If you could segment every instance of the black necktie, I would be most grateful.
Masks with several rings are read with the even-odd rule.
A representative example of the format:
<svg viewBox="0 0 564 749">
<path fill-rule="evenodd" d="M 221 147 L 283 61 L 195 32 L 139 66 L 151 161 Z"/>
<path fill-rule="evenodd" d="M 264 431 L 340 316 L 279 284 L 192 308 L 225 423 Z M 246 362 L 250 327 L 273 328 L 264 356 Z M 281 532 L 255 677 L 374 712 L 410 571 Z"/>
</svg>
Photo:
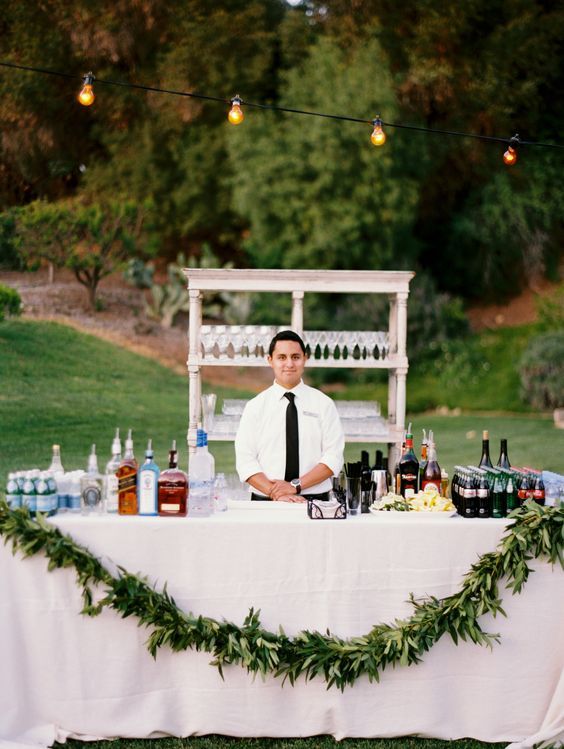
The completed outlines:
<svg viewBox="0 0 564 749">
<path fill-rule="evenodd" d="M 288 392 L 283 395 L 289 400 L 286 412 L 286 456 L 285 481 L 290 481 L 299 477 L 299 447 L 298 424 L 298 416 L 297 409 L 294 402 L 295 397 L 294 393 Z"/>
</svg>

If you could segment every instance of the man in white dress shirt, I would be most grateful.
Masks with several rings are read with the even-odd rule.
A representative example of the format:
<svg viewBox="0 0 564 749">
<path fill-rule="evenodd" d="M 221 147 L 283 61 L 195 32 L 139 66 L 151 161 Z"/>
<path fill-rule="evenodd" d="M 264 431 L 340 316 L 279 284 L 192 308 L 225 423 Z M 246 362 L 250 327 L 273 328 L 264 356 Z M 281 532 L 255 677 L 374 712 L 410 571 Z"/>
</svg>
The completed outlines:
<svg viewBox="0 0 564 749">
<path fill-rule="evenodd" d="M 273 385 L 248 402 L 242 415 L 235 442 L 236 464 L 241 481 L 249 483 L 253 490 L 252 499 L 293 502 L 303 501 L 310 495 L 324 500 L 332 486 L 331 477 L 339 474 L 343 464 L 344 434 L 335 405 L 331 399 L 320 391 L 304 384 L 302 378 L 307 359 L 305 346 L 300 336 L 292 330 L 279 332 L 272 340 L 269 349 L 268 362 L 273 370 L 275 379 Z M 288 477 L 287 448 L 287 410 L 293 409 L 297 410 L 299 467 L 297 476 Z"/>
</svg>

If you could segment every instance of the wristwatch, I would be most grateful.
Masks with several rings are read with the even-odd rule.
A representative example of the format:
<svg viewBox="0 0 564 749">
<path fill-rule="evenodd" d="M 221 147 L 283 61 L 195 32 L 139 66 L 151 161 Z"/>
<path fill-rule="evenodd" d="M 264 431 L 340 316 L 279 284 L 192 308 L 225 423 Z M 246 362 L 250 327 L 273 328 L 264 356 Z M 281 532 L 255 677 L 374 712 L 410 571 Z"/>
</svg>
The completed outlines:
<svg viewBox="0 0 564 749">
<path fill-rule="evenodd" d="M 290 482 L 291 485 L 295 487 L 296 491 L 297 496 L 301 493 L 301 482 L 299 478 L 295 478 L 297 479 L 292 479 Z"/>
</svg>

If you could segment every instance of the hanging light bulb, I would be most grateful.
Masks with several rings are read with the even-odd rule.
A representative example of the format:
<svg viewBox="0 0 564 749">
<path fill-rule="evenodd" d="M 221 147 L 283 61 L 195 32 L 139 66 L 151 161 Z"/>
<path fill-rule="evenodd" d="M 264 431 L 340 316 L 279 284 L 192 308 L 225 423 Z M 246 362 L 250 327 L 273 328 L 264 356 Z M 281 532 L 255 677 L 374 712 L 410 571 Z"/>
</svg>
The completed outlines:
<svg viewBox="0 0 564 749">
<path fill-rule="evenodd" d="M 371 142 L 376 146 L 383 146 L 386 140 L 386 135 L 383 130 L 382 126 L 382 122 L 379 116 L 373 120 L 372 123 L 374 127 L 373 131 L 371 135 Z"/>
<path fill-rule="evenodd" d="M 507 165 L 514 165 L 517 160 L 517 148 L 520 142 L 519 135 L 517 134 L 511 138 L 509 142 L 508 147 L 503 156 L 504 163 Z"/>
<path fill-rule="evenodd" d="M 240 124 L 244 120 L 244 115 L 241 106 L 242 101 L 238 95 L 231 99 L 231 108 L 228 115 L 228 119 L 231 124 L 236 125 Z"/>
<path fill-rule="evenodd" d="M 91 71 L 83 77 L 83 86 L 77 98 L 79 102 L 84 106 L 91 106 L 95 99 L 95 95 L 93 91 L 93 81 L 95 79 Z"/>
</svg>

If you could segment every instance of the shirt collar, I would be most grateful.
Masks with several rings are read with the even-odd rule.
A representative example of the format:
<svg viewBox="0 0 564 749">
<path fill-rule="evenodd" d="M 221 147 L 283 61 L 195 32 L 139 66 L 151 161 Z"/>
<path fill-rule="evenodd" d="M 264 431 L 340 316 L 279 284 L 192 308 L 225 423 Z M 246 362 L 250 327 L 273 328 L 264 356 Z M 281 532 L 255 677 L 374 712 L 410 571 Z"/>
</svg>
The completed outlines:
<svg viewBox="0 0 564 749">
<path fill-rule="evenodd" d="M 285 388 L 280 385 L 274 380 L 272 387 L 274 391 L 277 395 L 279 399 L 283 398 L 285 394 L 291 392 L 298 396 L 306 387 L 302 379 L 294 388 L 290 389 Z"/>
</svg>

